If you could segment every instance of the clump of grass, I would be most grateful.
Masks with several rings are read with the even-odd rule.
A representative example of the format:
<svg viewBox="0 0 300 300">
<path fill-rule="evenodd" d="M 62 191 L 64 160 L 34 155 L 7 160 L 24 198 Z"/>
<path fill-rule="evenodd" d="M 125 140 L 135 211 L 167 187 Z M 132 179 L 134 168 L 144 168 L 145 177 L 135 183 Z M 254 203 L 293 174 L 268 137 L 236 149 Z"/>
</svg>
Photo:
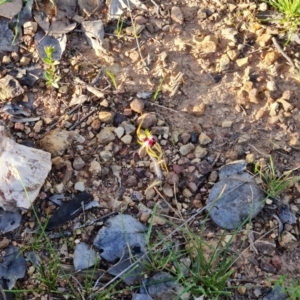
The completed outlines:
<svg viewBox="0 0 300 300">
<path fill-rule="evenodd" d="M 174 238 L 169 235 L 167 239 L 157 232 L 156 237 L 151 243 L 151 232 L 153 235 L 153 219 L 155 215 L 154 213 L 151 218 L 146 240 L 150 251 L 148 251 L 148 260 L 145 265 L 148 274 L 159 271 L 164 271 L 168 272 L 172 275 L 175 282 L 181 285 L 183 289 L 173 300 L 179 300 L 184 295 L 189 295 L 195 298 L 203 296 L 209 299 L 221 299 L 224 297 L 230 297 L 231 291 L 228 286 L 228 282 L 233 272 L 232 266 L 238 256 L 238 253 L 233 253 L 230 249 L 234 239 L 238 235 L 239 230 L 234 231 L 230 239 L 225 242 L 225 231 L 217 238 L 217 242 L 210 246 L 210 241 L 206 241 L 204 232 L 207 219 L 205 219 L 200 229 L 192 229 L 186 224 L 183 226 L 179 226 L 171 222 L 167 222 L 174 230 L 176 236 L 180 236 L 185 241 L 180 244 L 174 242 Z M 160 244 L 160 248 L 155 247 Z"/>
<path fill-rule="evenodd" d="M 294 176 L 291 174 L 299 168 L 299 167 L 288 171 L 281 175 L 278 174 L 275 167 L 274 162 L 271 156 L 269 156 L 269 164 L 266 166 L 262 166 L 259 162 L 255 164 L 254 169 L 254 173 L 258 175 L 262 180 L 263 184 L 263 188 L 265 191 L 268 197 L 275 197 L 288 188 L 292 184 L 299 180 L 300 180 L 300 176 Z"/>
<path fill-rule="evenodd" d="M 288 295 L 288 299 L 295 300 L 300 299 L 300 279 L 291 281 L 292 282 L 287 283 L 287 275 L 285 274 L 286 275 L 281 275 L 277 280 L 271 279 L 270 280 L 273 284 L 274 282 L 274 288 L 276 288 L 280 289 L 281 293 L 283 293 Z"/>
<path fill-rule="evenodd" d="M 283 25 L 285 29 L 288 33 L 288 41 L 289 41 L 292 35 L 298 30 L 298 26 L 300 21 L 300 1 L 298 0 L 265 0 L 266 4 L 267 3 L 281 13 L 282 13 L 283 16 L 277 20 L 279 23 Z"/>
<path fill-rule="evenodd" d="M 61 78 L 62 77 L 57 74 L 57 70 L 56 66 L 60 63 L 52 58 L 55 50 L 54 46 L 45 46 L 44 49 L 46 56 L 47 57 L 42 58 L 43 62 L 47 65 L 47 69 L 44 73 L 44 76 L 46 80 L 46 85 L 51 86 L 55 88 L 59 88 L 59 82 Z"/>
</svg>

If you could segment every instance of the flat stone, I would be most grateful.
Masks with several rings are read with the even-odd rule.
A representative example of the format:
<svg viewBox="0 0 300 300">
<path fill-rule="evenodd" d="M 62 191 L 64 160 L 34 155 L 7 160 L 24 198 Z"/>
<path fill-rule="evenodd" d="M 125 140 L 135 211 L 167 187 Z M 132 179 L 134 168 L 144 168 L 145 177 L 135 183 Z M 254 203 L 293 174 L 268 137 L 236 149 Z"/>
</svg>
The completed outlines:
<svg viewBox="0 0 300 300">
<path fill-rule="evenodd" d="M 105 151 L 102 151 L 99 153 L 101 158 L 104 162 L 110 161 L 112 159 L 113 155 L 111 151 L 109 151 L 103 150 Z"/>
<path fill-rule="evenodd" d="M 100 121 L 104 123 L 111 123 L 113 122 L 114 114 L 113 112 L 101 111 L 100 111 L 98 116 L 99 116 Z"/>
<path fill-rule="evenodd" d="M 59 184 L 54 185 L 54 189 L 55 193 L 59 194 L 63 193 L 64 189 L 64 184 L 63 183 L 59 183 Z"/>
<path fill-rule="evenodd" d="M 253 180 L 252 176 L 245 172 L 246 166 L 246 161 L 237 161 L 226 165 L 221 168 L 219 173 L 220 181 L 215 184 L 211 190 L 207 202 L 207 211 L 209 212 L 212 219 L 220 228 L 231 229 L 238 228 L 247 218 L 251 219 L 257 215 L 262 210 L 264 206 L 265 193 L 258 186 Z"/>
<path fill-rule="evenodd" d="M 206 133 L 202 132 L 199 137 L 199 141 L 200 145 L 205 145 L 209 144 L 212 140 L 211 139 Z"/>
<path fill-rule="evenodd" d="M 276 244 L 274 242 L 262 240 L 258 240 L 254 242 L 255 247 L 256 247 L 259 252 L 265 255 L 272 255 L 272 253 L 276 248 Z"/>
<path fill-rule="evenodd" d="M 195 148 L 195 147 L 192 143 L 188 143 L 188 144 L 181 146 L 179 150 L 181 155 L 184 156 L 185 156 L 189 153 L 193 151 Z"/>
<path fill-rule="evenodd" d="M 239 67 L 243 67 L 247 66 L 249 62 L 249 58 L 248 57 L 244 57 L 244 58 L 237 59 L 236 62 L 237 66 Z"/>
<path fill-rule="evenodd" d="M 59 87 L 59 93 L 63 94 L 67 94 L 68 92 L 68 86 L 67 85 L 63 85 Z"/>
<path fill-rule="evenodd" d="M 123 127 L 119 127 L 114 130 L 116 131 L 114 131 L 118 138 L 120 138 L 124 135 L 125 129 Z"/>
<path fill-rule="evenodd" d="M 18 209 L 16 208 L 29 209 L 34 202 L 39 193 L 41 188 L 45 181 L 52 166 L 50 153 L 45 152 L 39 149 L 28 147 L 18 144 L 13 140 L 6 136 L 5 127 L 0 125 L 0 166 L 0 206 L 6 210 L 13 211 Z"/>
<path fill-rule="evenodd" d="M 271 81 L 268 81 L 266 86 L 268 90 L 274 92 L 278 90 L 277 86 L 274 80 L 269 80 Z"/>
<path fill-rule="evenodd" d="M 131 101 L 130 106 L 131 109 L 136 112 L 142 114 L 145 104 L 145 102 L 143 100 L 135 98 L 135 99 Z M 139 57 L 139 54 L 138 55 Z"/>
<path fill-rule="evenodd" d="M 84 182 L 80 181 L 79 181 L 75 183 L 74 188 L 76 190 L 80 191 L 84 191 L 85 189 L 85 187 Z"/>
<path fill-rule="evenodd" d="M 173 6 L 171 9 L 171 19 L 176 22 L 182 25 L 184 20 L 184 17 L 182 12 L 180 8 L 176 6 Z"/>
<path fill-rule="evenodd" d="M 100 144 L 104 144 L 104 145 L 115 140 L 115 136 L 113 132 L 116 129 L 113 127 L 104 127 L 97 135 L 97 139 Z"/>
<path fill-rule="evenodd" d="M 3 101 L 14 98 L 24 93 L 24 91 L 19 82 L 10 75 L 6 75 L 4 78 L 0 79 L 0 100 Z"/>
<path fill-rule="evenodd" d="M 132 136 L 127 134 L 121 138 L 121 140 L 124 144 L 129 145 L 132 141 Z"/>
<path fill-rule="evenodd" d="M 98 131 L 101 127 L 101 121 L 98 119 L 94 119 L 91 124 L 92 129 Z"/>
<path fill-rule="evenodd" d="M 197 146 L 195 149 L 194 153 L 196 158 L 204 158 L 207 154 L 208 153 L 206 149 L 200 146 Z"/>
<path fill-rule="evenodd" d="M 230 128 L 232 126 L 233 122 L 230 120 L 225 120 L 223 121 L 221 126 L 224 128 Z"/>
<path fill-rule="evenodd" d="M 44 150 L 51 153 L 52 157 L 60 156 L 64 154 L 65 151 L 71 147 L 73 141 L 74 133 L 72 132 L 58 128 L 51 131 L 41 140 L 40 141 L 40 147 Z"/>
<path fill-rule="evenodd" d="M 126 134 L 131 134 L 135 132 L 136 131 L 136 127 L 132 124 L 128 122 L 122 122 L 120 126 L 124 128 Z"/>
</svg>

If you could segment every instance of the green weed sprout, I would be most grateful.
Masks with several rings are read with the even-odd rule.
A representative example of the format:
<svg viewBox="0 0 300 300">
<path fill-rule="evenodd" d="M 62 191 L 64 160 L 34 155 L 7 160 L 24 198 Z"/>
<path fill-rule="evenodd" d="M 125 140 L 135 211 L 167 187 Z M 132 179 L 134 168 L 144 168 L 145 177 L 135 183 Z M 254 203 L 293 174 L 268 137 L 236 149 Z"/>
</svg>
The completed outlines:
<svg viewBox="0 0 300 300">
<path fill-rule="evenodd" d="M 109 78 L 112 83 L 113 87 L 117 90 L 118 85 L 117 84 L 115 76 L 111 70 L 107 69 L 106 68 L 105 73 Z"/>
<path fill-rule="evenodd" d="M 119 18 L 117 23 L 117 27 L 115 32 L 118 39 L 120 39 L 122 34 L 122 32 L 124 21 L 120 18 Z"/>
<path fill-rule="evenodd" d="M 299 167 L 291 170 L 280 176 L 278 176 L 275 167 L 273 160 L 271 156 L 269 156 L 269 163 L 268 167 L 263 170 L 260 164 L 256 163 L 254 167 L 254 174 L 258 174 L 262 180 L 264 184 L 264 189 L 268 196 L 271 197 L 275 197 L 281 193 L 283 191 L 289 186 L 299 180 L 300 180 L 300 176 L 292 176 L 292 172 L 293 172 L 299 168 Z"/>
<path fill-rule="evenodd" d="M 165 79 L 165 75 L 160 81 L 159 85 L 156 90 L 153 96 L 153 100 L 156 101 L 161 91 L 162 85 Z"/>
<path fill-rule="evenodd" d="M 60 64 L 59 63 L 59 62 L 53 59 L 54 50 L 55 50 L 54 46 L 50 45 L 52 46 L 45 46 L 44 49 L 46 56 L 47 57 L 42 58 L 43 62 L 48 66 L 48 69 L 44 72 L 44 76 L 46 80 L 46 85 L 51 86 L 55 88 L 59 88 L 59 84 L 58 84 L 61 78 L 61 76 L 58 76 L 57 73 L 56 65 Z"/>
<path fill-rule="evenodd" d="M 138 125 L 137 134 L 138 142 L 141 146 L 138 152 L 140 156 L 144 150 L 148 156 L 151 158 L 154 163 L 155 168 L 159 169 L 159 165 L 161 165 L 164 170 L 168 172 L 168 168 L 164 157 L 164 153 L 160 145 L 152 134 L 150 130 L 146 129 L 147 130 L 143 130 L 141 129 L 142 123 L 142 122 Z M 156 174 L 159 174 L 158 170 L 156 170 Z"/>
</svg>

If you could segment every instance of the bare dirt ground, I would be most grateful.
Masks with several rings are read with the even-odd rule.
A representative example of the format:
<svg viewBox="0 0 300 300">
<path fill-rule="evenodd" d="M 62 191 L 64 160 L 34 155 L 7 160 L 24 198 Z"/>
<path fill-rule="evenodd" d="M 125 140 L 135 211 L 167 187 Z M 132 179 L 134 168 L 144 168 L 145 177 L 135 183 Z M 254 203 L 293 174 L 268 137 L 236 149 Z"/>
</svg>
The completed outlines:
<svg viewBox="0 0 300 300">
<path fill-rule="evenodd" d="M 272 156 L 278 174 L 297 168 L 300 162 L 299 130 L 300 126 L 299 82 L 293 68 L 273 44 L 273 36 L 297 66 L 299 46 L 295 41 L 285 45 L 286 36 L 278 25 L 259 21 L 256 14 L 265 11 L 265 6 L 256 1 L 201 1 L 183 0 L 168 2 L 160 0 L 155 2 L 160 10 L 150 1 L 145 2 L 146 10 L 133 9 L 132 16 L 136 23 L 144 27 L 137 38 L 142 58 L 135 39 L 125 27 L 119 39 L 115 36 L 116 22 L 107 20 L 107 9 L 88 15 L 81 13 L 87 20 L 103 19 L 105 27 L 105 52 L 96 54 L 79 28 L 67 34 L 68 38 L 67 47 L 60 61 L 59 69 L 61 74 L 60 89 L 47 88 L 42 78 L 31 88 L 26 88 L 25 95 L 30 92 L 35 99 L 31 115 L 40 117 L 39 122 L 12 122 L 7 114 L 2 114 L 7 129 L 18 142 L 33 141 L 36 147 L 52 152 L 40 142 L 52 129 L 65 130 L 73 134 L 74 140 L 61 156 L 52 156 L 53 167 L 35 205 L 39 213 L 44 219 L 57 208 L 47 199 L 52 194 L 76 194 L 82 185 L 106 209 L 85 214 L 85 218 L 90 219 L 115 211 L 130 213 L 147 225 L 147 220 L 138 207 L 140 203 L 151 209 L 162 197 L 185 217 L 205 205 L 210 189 L 216 181 L 219 167 L 231 161 L 245 158 L 249 163 L 249 169 L 253 170 L 254 163 L 260 161 L 268 162 L 268 155 Z M 283 242 L 284 238 L 278 231 L 278 221 L 272 215 L 274 211 L 264 210 L 253 220 L 247 242 L 234 268 L 232 282 L 246 284 L 247 288 L 238 290 L 230 299 L 262 299 L 263 292 L 257 292 L 257 288 L 270 286 L 268 278 L 278 279 L 280 275 L 287 274 L 287 282 L 299 278 L 299 222 L 293 225 L 285 224 L 284 233 L 289 234 L 290 240 Z M 157 99 L 153 100 L 153 94 L 142 100 L 144 104 L 143 113 L 153 112 L 157 120 L 150 127 L 159 127 L 157 135 L 167 158 L 169 170 L 179 176 L 175 202 L 171 185 L 166 184 L 158 188 L 159 192 L 146 190 L 154 176 L 149 159 L 138 157 L 135 131 L 139 114 L 131 102 L 145 92 L 156 93 L 162 81 L 161 91 Z M 106 127 L 119 127 L 124 120 L 134 128 L 128 134 L 133 140 L 123 140 L 117 136 L 103 143 L 99 143 L 98 134 Z M 296 183 L 286 189 L 280 196 L 281 201 L 289 204 L 296 216 L 299 210 L 300 186 Z M 34 215 L 24 214 L 23 224 L 16 232 L 6 234 L 9 242 L 22 246 L 25 228 L 35 228 Z M 100 98 L 86 89 L 103 67 L 109 68 L 116 78 L 117 90 L 106 75 L 94 86 L 104 95 Z M 99 224 L 82 230 L 75 238 L 91 244 Z M 30 42 L 24 46 L 20 57 L 27 55 L 43 66 L 34 49 L 33 36 Z M 88 100 L 71 113 L 69 103 L 74 95 L 88 95 Z M 220 229 L 210 221 L 206 231 L 206 239 L 213 243 L 214 236 L 220 236 Z M 200 185 L 201 171 L 200 165 L 204 160 L 212 167 L 205 182 Z M 2 63 L 1 70 L 3 76 L 19 62 L 13 60 L 9 65 Z M 21 285 L 34 287 L 37 283 L 27 274 Z M 167 225 L 160 218 L 156 225 L 163 233 Z M 265 241 L 261 248 L 248 246 L 256 240 Z M 191 142 L 193 150 L 183 153 L 180 149 Z M 72 231 L 74 222 L 62 226 L 62 231 Z M 47 299 L 29 293 L 22 299 Z M 72 258 L 73 248 L 69 245 L 65 260 Z M 83 160 L 82 167 L 74 166 L 74 160 L 79 157 Z M 100 171 L 90 166 L 93 161 L 100 162 Z M 99 112 L 111 112 L 107 119 L 101 119 Z M 197 145 L 202 148 L 201 156 L 195 152 Z M 40 11 L 45 10 L 45 3 L 38 3 Z M 112 172 L 112 166 L 118 166 L 118 172 Z M 205 140 L 198 139 L 202 132 Z M 175 217 L 172 209 L 168 215 Z M 16 102 L 21 103 L 24 99 L 18 98 Z M 132 21 L 127 14 L 128 25 Z M 197 220 L 193 226 L 197 232 Z M 267 242 L 273 244 L 268 248 Z"/>
</svg>

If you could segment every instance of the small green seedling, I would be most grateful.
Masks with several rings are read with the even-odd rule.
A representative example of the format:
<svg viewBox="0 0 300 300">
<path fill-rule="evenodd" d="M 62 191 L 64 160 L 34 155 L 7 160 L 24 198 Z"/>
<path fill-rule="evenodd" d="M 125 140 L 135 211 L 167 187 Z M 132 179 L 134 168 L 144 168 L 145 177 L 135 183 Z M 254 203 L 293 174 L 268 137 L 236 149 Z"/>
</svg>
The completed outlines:
<svg viewBox="0 0 300 300">
<path fill-rule="evenodd" d="M 117 84 L 115 76 L 112 71 L 107 68 L 105 71 L 105 73 L 109 78 L 114 88 L 117 90 L 118 85 Z"/>
<path fill-rule="evenodd" d="M 120 18 L 119 18 L 117 23 L 117 27 L 115 32 L 118 39 L 120 39 L 122 34 L 123 27 L 124 21 Z"/>
<path fill-rule="evenodd" d="M 46 84 L 55 88 L 59 88 L 59 84 L 58 84 L 61 78 L 61 76 L 57 75 L 57 71 L 56 67 L 59 63 L 59 62 L 53 59 L 54 50 L 55 50 L 54 46 L 45 46 L 44 49 L 46 56 L 47 57 L 42 58 L 43 62 L 47 65 L 48 69 L 44 72 L 44 76 L 46 80 Z"/>
<path fill-rule="evenodd" d="M 156 90 L 153 96 L 153 100 L 156 101 L 161 91 L 162 85 L 165 79 L 165 75 L 160 81 L 159 85 Z"/>
</svg>

